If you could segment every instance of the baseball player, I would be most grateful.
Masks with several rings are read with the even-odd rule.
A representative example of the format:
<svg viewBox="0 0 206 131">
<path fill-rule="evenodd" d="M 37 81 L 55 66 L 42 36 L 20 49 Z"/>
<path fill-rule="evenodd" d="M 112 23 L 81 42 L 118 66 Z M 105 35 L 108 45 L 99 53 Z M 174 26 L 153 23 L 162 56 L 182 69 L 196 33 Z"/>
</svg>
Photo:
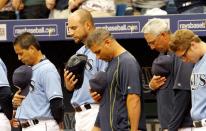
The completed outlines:
<svg viewBox="0 0 206 131">
<path fill-rule="evenodd" d="M 94 125 L 98 111 L 99 111 L 99 105 L 94 101 L 90 95 L 89 91 L 90 87 L 89 85 L 89 81 L 94 75 L 97 71 L 104 71 L 107 65 L 107 63 L 97 59 L 94 53 L 91 52 L 91 50 L 84 46 L 83 46 L 75 53 L 79 54 L 83 54 L 87 56 L 88 57 L 88 61 L 90 66 L 87 65 L 88 68 L 84 71 L 84 78 L 82 86 L 79 88 L 74 88 L 78 80 L 75 77 L 72 72 L 69 72 L 65 70 L 64 74 L 64 78 L 67 90 L 72 91 L 74 91 L 71 101 L 71 103 L 75 110 L 75 121 L 76 119 L 75 130 L 78 131 L 90 131 Z M 77 44 L 84 43 L 89 33 L 91 32 L 95 29 L 92 16 L 91 15 L 88 10 L 80 9 L 74 12 L 69 16 L 68 21 L 68 29 L 71 36 Z"/>
<path fill-rule="evenodd" d="M 15 118 L 19 120 L 23 131 L 58 131 L 64 127 L 62 127 L 63 121 L 63 98 L 61 86 L 61 80 L 58 72 L 54 65 L 43 55 L 40 49 L 40 45 L 36 39 L 31 33 L 25 32 L 17 37 L 14 41 L 13 45 L 15 52 L 17 55 L 19 60 L 23 62 L 24 64 L 32 67 L 32 74 L 30 90 L 26 97 L 22 100 L 21 104 L 17 109 L 16 113 Z M 15 94 L 14 97 L 15 99 Z"/>
<path fill-rule="evenodd" d="M 142 88 L 140 77 L 141 73 L 139 64 L 133 56 L 120 45 L 106 29 L 96 29 L 87 37 L 86 45 L 90 50 L 96 54 L 97 58 L 101 59 L 108 62 L 108 67 L 106 71 L 107 81 L 107 86 L 103 94 L 98 115 L 95 124 L 93 131 L 138 131 L 136 130 L 146 131 L 146 128 L 144 116 L 142 93 L 141 86 Z"/>
<path fill-rule="evenodd" d="M 10 121 L 12 118 L 13 109 L 12 106 L 12 100 L 10 87 L 7 77 L 7 70 L 5 65 L 1 58 L 0 59 L 0 130 L 5 131 L 11 131 L 11 127 L 9 119 Z"/>
<path fill-rule="evenodd" d="M 191 117 L 189 111 L 191 107 L 190 94 L 191 94 L 190 90 L 189 79 L 193 66 L 192 64 L 187 63 L 183 63 L 180 59 L 175 56 L 175 54 L 169 51 L 169 45 L 171 33 L 168 24 L 166 20 L 157 18 L 153 18 L 148 21 L 144 26 L 142 30 L 144 32 L 144 36 L 148 44 L 152 50 L 157 50 L 161 54 L 153 61 L 153 66 L 157 66 L 153 71 L 154 75 L 149 84 L 151 89 L 156 91 L 157 97 L 158 118 L 162 129 L 172 131 L 183 130 L 188 131 L 186 130 L 191 130 L 192 124 Z M 170 56 L 171 60 L 167 61 L 169 59 L 159 59 L 163 56 L 168 56 L 166 55 Z M 158 70 L 162 71 L 165 70 L 169 73 L 167 74 L 161 74 Z M 158 67 L 158 64 L 162 64 L 162 67 Z M 160 73 L 154 73 L 158 71 Z M 168 66 L 168 68 L 164 67 Z M 162 62 L 165 61 L 166 60 L 166 62 Z"/>
<path fill-rule="evenodd" d="M 206 129 L 206 101 L 205 93 L 206 91 L 206 69 L 205 71 L 206 65 L 206 43 L 201 40 L 193 31 L 185 29 L 181 29 L 183 30 L 177 30 L 171 38 L 170 49 L 185 62 L 190 62 L 195 63 L 195 65 L 192 71 L 190 82 L 191 87 L 192 107 L 190 113 L 191 111 L 191 116 L 193 120 L 194 129 L 191 131 L 205 131 Z"/>
</svg>

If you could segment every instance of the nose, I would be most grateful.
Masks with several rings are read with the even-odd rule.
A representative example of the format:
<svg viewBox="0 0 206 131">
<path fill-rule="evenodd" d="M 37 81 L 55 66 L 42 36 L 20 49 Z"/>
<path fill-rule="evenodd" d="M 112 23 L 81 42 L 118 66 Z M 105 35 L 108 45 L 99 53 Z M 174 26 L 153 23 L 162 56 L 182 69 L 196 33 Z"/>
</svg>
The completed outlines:
<svg viewBox="0 0 206 131">
<path fill-rule="evenodd" d="M 68 32 L 69 36 L 73 36 L 74 34 L 75 33 L 71 30 L 68 30 Z"/>
</svg>

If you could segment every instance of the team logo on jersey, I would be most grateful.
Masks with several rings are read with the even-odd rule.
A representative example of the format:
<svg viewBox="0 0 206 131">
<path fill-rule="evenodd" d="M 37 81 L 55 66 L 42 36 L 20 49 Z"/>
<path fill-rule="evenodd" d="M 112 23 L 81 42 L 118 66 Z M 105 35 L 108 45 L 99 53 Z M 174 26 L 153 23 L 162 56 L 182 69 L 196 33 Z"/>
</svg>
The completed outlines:
<svg viewBox="0 0 206 131">
<path fill-rule="evenodd" d="M 88 59 L 87 62 L 86 66 L 86 70 L 90 70 L 91 71 L 92 70 L 93 60 L 94 59 Z"/>
<path fill-rule="evenodd" d="M 7 40 L 7 35 L 6 28 L 6 24 L 0 24 L 0 41 L 3 40 Z"/>
<path fill-rule="evenodd" d="M 202 87 L 206 87 L 206 74 L 192 74 L 191 77 L 191 82 L 190 83 L 192 90 L 197 90 L 197 89 Z"/>
</svg>

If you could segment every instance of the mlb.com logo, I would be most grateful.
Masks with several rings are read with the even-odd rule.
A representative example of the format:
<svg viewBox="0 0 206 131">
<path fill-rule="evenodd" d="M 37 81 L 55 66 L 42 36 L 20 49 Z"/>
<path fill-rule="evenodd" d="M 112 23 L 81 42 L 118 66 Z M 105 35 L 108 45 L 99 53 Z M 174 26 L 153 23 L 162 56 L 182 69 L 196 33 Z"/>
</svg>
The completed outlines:
<svg viewBox="0 0 206 131">
<path fill-rule="evenodd" d="M 6 24 L 0 24 L 0 41 L 4 41 L 7 40 L 7 30 L 6 32 L 7 27 L 6 29 Z"/>
<path fill-rule="evenodd" d="M 15 37 L 23 33 L 24 32 L 29 32 L 36 36 L 58 36 L 59 34 L 58 32 L 58 28 L 57 24 L 43 24 L 41 25 L 14 25 L 13 28 L 13 33 L 14 37 Z"/>
</svg>

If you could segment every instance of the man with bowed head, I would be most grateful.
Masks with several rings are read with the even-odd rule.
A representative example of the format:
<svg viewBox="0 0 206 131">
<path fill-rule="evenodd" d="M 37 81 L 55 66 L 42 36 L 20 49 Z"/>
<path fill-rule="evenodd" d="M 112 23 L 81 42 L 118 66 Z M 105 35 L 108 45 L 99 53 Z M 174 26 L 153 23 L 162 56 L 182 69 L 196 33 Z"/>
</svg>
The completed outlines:
<svg viewBox="0 0 206 131">
<path fill-rule="evenodd" d="M 182 62 L 179 58 L 175 56 L 175 54 L 169 51 L 169 45 L 171 34 L 167 20 L 158 18 L 152 18 L 154 19 L 149 19 L 147 23 L 143 27 L 142 31 L 146 40 L 148 44 L 151 49 L 160 52 L 159 56 L 153 61 L 152 68 L 153 76 L 149 84 L 150 88 L 156 92 L 157 96 L 158 120 L 159 118 L 160 125 L 163 130 L 175 131 L 180 130 L 184 131 L 191 130 L 192 124 L 190 113 L 191 104 L 190 97 L 191 92 L 190 91 L 190 87 L 189 82 L 190 76 L 193 66 L 193 64 L 186 63 Z"/>
<path fill-rule="evenodd" d="M 97 58 L 108 62 L 108 67 L 106 71 L 106 79 L 107 85 L 104 91 L 100 105 L 99 113 L 98 114 L 93 131 L 101 131 L 99 130 L 106 131 L 135 131 L 139 130 L 146 131 L 145 123 L 144 114 L 142 93 L 141 74 L 140 66 L 134 57 L 117 42 L 110 33 L 110 32 L 105 29 L 96 29 L 89 35 L 86 42 L 86 46 L 91 49 L 92 52 L 96 54 Z"/>
<path fill-rule="evenodd" d="M 91 130 L 94 125 L 98 111 L 99 111 L 99 104 L 94 101 L 90 95 L 89 90 L 90 90 L 89 81 L 94 75 L 96 72 L 100 71 L 104 71 L 107 66 L 107 63 L 100 60 L 96 58 L 95 54 L 90 51 L 92 50 L 89 49 L 84 45 L 75 53 L 78 54 L 83 54 L 87 56 L 90 67 L 85 69 L 84 74 L 84 78 L 81 87 L 76 87 L 78 81 L 73 73 L 66 70 L 65 70 L 64 74 L 64 78 L 66 87 L 68 91 L 74 91 L 71 101 L 72 106 L 75 110 L 75 121 L 76 119 L 75 130 L 78 131 L 87 131 Z M 89 33 L 96 29 L 95 28 L 94 24 L 93 19 L 89 11 L 82 9 L 80 9 L 75 11 L 69 16 L 68 21 L 68 28 L 69 34 L 74 40 L 75 44 L 85 44 L 85 41 Z"/>
<path fill-rule="evenodd" d="M 183 30 L 177 30 L 172 37 L 170 45 L 170 49 L 179 57 L 184 61 L 187 62 L 191 62 L 195 64 L 194 69 L 193 67 L 192 73 L 190 77 L 191 92 L 192 102 L 191 115 L 193 122 L 194 127 L 193 131 L 205 131 L 206 129 L 206 101 L 205 93 L 206 91 L 206 42 L 202 41 L 200 37 L 193 32 L 193 31 L 185 29 L 181 29 Z"/>
<path fill-rule="evenodd" d="M 17 37 L 14 41 L 13 46 L 14 46 L 14 50 L 17 55 L 19 60 L 24 64 L 32 67 L 32 73 L 31 84 L 29 92 L 24 99 L 20 99 L 16 93 L 13 99 L 18 99 L 22 102 L 18 107 L 16 113 L 15 118 L 19 121 L 23 131 L 46 131 L 44 130 L 53 131 L 58 131 L 63 128 L 63 96 L 61 86 L 61 80 L 58 72 L 56 68 L 46 57 L 41 51 L 39 42 L 37 40 L 31 33 L 25 32 Z"/>
</svg>

